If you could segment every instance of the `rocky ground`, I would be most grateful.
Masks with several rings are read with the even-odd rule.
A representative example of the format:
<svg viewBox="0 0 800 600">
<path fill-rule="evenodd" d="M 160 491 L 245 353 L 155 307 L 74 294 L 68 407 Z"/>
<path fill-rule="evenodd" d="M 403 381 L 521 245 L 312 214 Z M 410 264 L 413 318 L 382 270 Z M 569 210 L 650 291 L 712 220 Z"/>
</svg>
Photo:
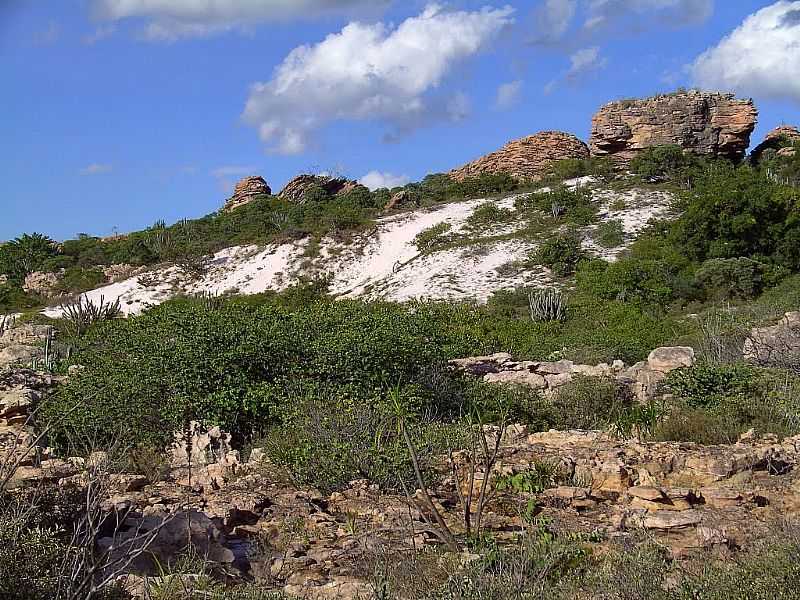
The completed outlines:
<svg viewBox="0 0 800 600">
<path fill-rule="evenodd" d="M 58 457 L 36 440 L 31 424 L 31 407 L 59 384 L 59 378 L 23 369 L 7 371 L 0 380 L 0 478 L 12 492 L 45 487 L 85 494 L 93 488 L 99 512 L 114 516 L 118 526 L 101 534 L 97 542 L 99 552 L 130 554 L 146 545 L 147 550 L 128 565 L 122 579 L 131 591 L 142 590 L 144 576 L 158 576 L 157 564 L 168 564 L 186 550 L 188 540 L 221 578 L 257 581 L 293 596 L 308 598 L 366 598 L 373 592 L 365 565 L 382 553 L 411 553 L 442 544 L 442 530 L 421 490 L 409 490 L 409 496 L 385 491 L 365 480 L 352 482 L 345 490 L 329 494 L 295 484 L 256 447 L 246 458 L 230 447 L 230 437 L 217 429 L 206 430 L 196 423 L 160 457 L 153 457 L 144 471 L 129 473 L 118 467 L 110 453 L 96 452 L 87 457 Z M 495 462 L 489 467 L 466 449 L 439 458 L 440 479 L 428 492 L 434 506 L 457 538 L 465 534 L 462 498 L 478 496 L 484 480 L 488 479 L 482 527 L 500 543 L 509 543 L 534 522 L 545 520 L 560 531 L 589 533 L 586 539 L 597 546 L 647 532 L 680 560 L 710 550 L 723 553 L 748 546 L 770 534 L 776 524 L 800 515 L 800 436 L 781 440 L 774 436 L 746 434 L 734 445 L 718 446 L 619 439 L 601 431 L 530 431 L 518 424 L 504 429 L 488 426 L 482 432 L 490 449 L 502 433 Z M 634 365 L 576 365 L 566 360 L 554 363 L 518 362 L 504 354 L 453 361 L 454 366 L 495 383 L 513 382 L 551 391 L 575 375 L 614 376 L 647 397 L 652 384 L 672 369 L 688 366 L 695 360 L 692 348 L 667 348 L 654 351 L 647 361 Z M 525 485 L 535 474 L 539 488 Z"/>
</svg>

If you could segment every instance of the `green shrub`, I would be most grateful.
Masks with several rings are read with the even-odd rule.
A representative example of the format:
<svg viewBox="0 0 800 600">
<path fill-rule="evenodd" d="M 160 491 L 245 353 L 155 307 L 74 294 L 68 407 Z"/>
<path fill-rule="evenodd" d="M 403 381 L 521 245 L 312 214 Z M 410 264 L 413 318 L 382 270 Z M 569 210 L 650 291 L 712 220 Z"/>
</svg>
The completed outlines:
<svg viewBox="0 0 800 600">
<path fill-rule="evenodd" d="M 630 162 L 630 171 L 645 178 L 676 178 L 681 176 L 701 162 L 693 153 L 686 152 L 680 145 L 662 145 L 644 149 Z"/>
<path fill-rule="evenodd" d="M 505 223 L 514 218 L 514 212 L 508 209 L 501 208 L 492 202 L 487 202 L 477 207 L 467 219 L 467 225 L 471 228 L 475 228 L 491 226 Z"/>
<path fill-rule="evenodd" d="M 540 264 L 549 267 L 556 276 L 565 276 L 574 273 L 578 265 L 586 256 L 582 248 L 581 238 L 575 233 L 560 234 L 543 242 L 534 255 L 534 260 Z"/>
<path fill-rule="evenodd" d="M 558 420 L 557 429 L 598 429 L 607 427 L 615 420 L 620 412 L 632 406 L 634 401 L 627 388 L 610 378 L 590 377 L 579 375 L 557 389 L 553 397 L 554 414 Z"/>
<path fill-rule="evenodd" d="M 623 224 L 620 220 L 612 220 L 603 222 L 597 227 L 594 238 L 600 246 L 607 248 L 615 248 L 621 246 L 625 240 L 625 234 Z"/>
<path fill-rule="evenodd" d="M 723 398 L 738 395 L 744 396 L 753 394 L 757 391 L 759 375 L 756 369 L 748 365 L 739 364 L 715 366 L 702 364 L 686 369 L 680 369 L 669 373 L 663 385 L 669 392 L 685 401 L 692 408 L 707 408 L 719 404 Z"/>
<path fill-rule="evenodd" d="M 414 243 L 417 248 L 420 252 L 428 252 L 433 250 L 437 247 L 447 243 L 447 238 L 446 234 L 450 231 L 451 227 L 449 223 L 442 222 L 424 230 L 415 236 Z"/>
<path fill-rule="evenodd" d="M 57 255 L 57 247 L 55 242 L 41 233 L 24 234 L 8 242 L 0 244 L 0 274 L 6 275 L 13 281 L 22 282 L 28 274 L 35 271 L 41 270 L 47 260 Z"/>
<path fill-rule="evenodd" d="M 570 188 L 559 186 L 549 191 L 532 193 L 520 196 L 515 200 L 515 208 L 522 214 L 532 211 L 539 211 L 575 225 L 585 226 L 593 222 L 596 218 L 598 210 L 598 205 L 592 201 L 592 191 L 584 187 Z"/>
</svg>

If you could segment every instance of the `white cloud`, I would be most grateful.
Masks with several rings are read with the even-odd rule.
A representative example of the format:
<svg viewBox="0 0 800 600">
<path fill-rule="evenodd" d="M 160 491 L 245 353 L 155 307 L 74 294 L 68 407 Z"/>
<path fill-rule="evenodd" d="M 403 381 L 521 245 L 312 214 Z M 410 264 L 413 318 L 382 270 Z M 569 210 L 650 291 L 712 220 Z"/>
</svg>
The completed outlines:
<svg viewBox="0 0 800 600">
<path fill-rule="evenodd" d="M 506 110 L 516 105 L 520 100 L 523 82 L 520 80 L 517 80 L 500 85 L 497 91 L 495 102 L 495 108 L 499 110 Z"/>
<path fill-rule="evenodd" d="M 371 24 L 353 22 L 316 45 L 296 47 L 276 69 L 270 81 L 253 84 L 243 115 L 245 121 L 258 129 L 261 139 L 274 151 L 289 154 L 302 153 L 317 129 L 334 120 L 380 120 L 390 125 L 389 139 L 434 120 L 463 118 L 470 105 L 464 94 L 449 97 L 433 94 L 455 66 L 478 53 L 512 21 L 513 8 L 486 8 L 474 12 L 448 11 L 433 3 L 418 16 L 407 19 L 394 28 L 381 23 Z"/>
<path fill-rule="evenodd" d="M 587 76 L 605 67 L 607 63 L 606 59 L 600 55 L 600 48 L 595 46 L 578 50 L 570 56 L 570 67 L 562 77 L 550 81 L 544 88 L 544 93 L 550 95 L 563 81 L 572 84 L 578 84 Z"/>
<path fill-rule="evenodd" d="M 211 175 L 218 178 L 253 175 L 258 169 L 257 167 L 253 166 L 227 165 L 229 166 L 223 166 L 216 168 L 211 171 Z"/>
<path fill-rule="evenodd" d="M 534 18 L 536 26 L 536 32 L 532 41 L 535 43 L 551 43 L 562 37 L 568 29 L 576 14 L 578 6 L 578 0 L 546 0 L 534 13 Z"/>
<path fill-rule="evenodd" d="M 544 0 L 534 12 L 535 30 L 532 43 L 558 44 L 564 43 L 565 35 L 577 21 L 582 25 L 569 35 L 569 42 L 587 43 L 604 32 L 615 31 L 640 32 L 659 27 L 669 26 L 678 27 L 699 24 L 710 18 L 714 10 L 715 0 Z"/>
<path fill-rule="evenodd" d="M 570 68 L 566 75 L 566 79 L 573 82 L 579 80 L 582 76 L 602 68 L 607 64 L 606 59 L 600 56 L 600 51 L 599 47 L 592 47 L 579 50 L 570 56 Z"/>
<path fill-rule="evenodd" d="M 255 24 L 295 19 L 305 19 L 337 14 L 377 14 L 390 4 L 392 0 L 94 0 L 94 12 L 99 19 L 115 21 L 130 18 L 143 18 L 148 20 L 144 30 L 145 37 L 154 40 L 172 40 L 183 37 L 197 37 L 230 30 L 251 27 Z"/>
<path fill-rule="evenodd" d="M 616 28 L 620 27 L 641 30 L 653 25 L 663 24 L 675 26 L 684 26 L 702 23 L 712 16 L 714 9 L 715 0 L 588 0 L 588 14 L 584 25 L 585 29 Z"/>
<path fill-rule="evenodd" d="M 80 175 L 95 175 L 108 173 L 112 171 L 113 169 L 112 165 L 108 164 L 97 163 L 93 163 L 80 170 Z"/>
<path fill-rule="evenodd" d="M 695 82 L 702 87 L 729 90 L 759 96 L 790 99 L 800 102 L 800 1 L 781 0 L 751 15 L 736 29 L 712 48 L 700 55 L 690 67 Z"/>
<path fill-rule="evenodd" d="M 373 170 L 362 177 L 357 181 L 372 191 L 383 188 L 391 189 L 395 187 L 403 186 L 410 182 L 410 178 L 405 175 L 395 175 L 390 173 L 377 171 Z"/>
</svg>

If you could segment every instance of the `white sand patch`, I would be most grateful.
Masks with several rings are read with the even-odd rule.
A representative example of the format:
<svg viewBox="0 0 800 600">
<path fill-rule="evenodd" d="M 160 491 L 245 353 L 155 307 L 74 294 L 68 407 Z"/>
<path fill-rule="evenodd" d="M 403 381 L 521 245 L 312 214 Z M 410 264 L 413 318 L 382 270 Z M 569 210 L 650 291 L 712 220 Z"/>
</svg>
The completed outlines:
<svg viewBox="0 0 800 600">
<path fill-rule="evenodd" d="M 500 270 L 511 275 L 502 275 L 496 270 L 505 264 L 525 261 L 538 246 L 538 240 L 489 240 L 422 255 L 413 241 L 420 232 L 442 223 L 450 224 L 449 234 L 468 234 L 470 238 L 511 234 L 522 224 L 513 222 L 468 232 L 467 221 L 477 207 L 487 202 L 512 211 L 517 195 L 498 200 L 484 199 L 456 202 L 379 219 L 374 228 L 346 243 L 330 238 L 321 240 L 318 256 L 306 256 L 309 240 L 265 247 L 237 246 L 222 250 L 209 259 L 205 272 L 196 279 L 190 278 L 177 267 L 159 269 L 88 292 L 85 296 L 96 303 L 103 297 L 107 301 L 119 300 L 125 314 L 134 314 L 177 295 L 202 293 L 219 294 L 231 293 L 252 294 L 283 289 L 296 282 L 301 275 L 325 275 L 329 277 L 331 292 L 338 297 L 379 298 L 400 301 L 414 299 L 485 300 L 495 291 L 517 287 L 547 285 L 550 281 L 547 269 L 536 267 L 516 272 L 512 269 Z M 628 245 L 651 219 L 668 217 L 672 198 L 669 193 L 638 190 L 622 192 L 595 189 L 593 198 L 601 204 L 601 220 L 621 220 Z M 590 239 L 594 226 L 584 230 L 587 235 L 586 248 L 607 260 L 614 260 L 625 247 L 604 249 Z M 595 183 L 591 177 L 564 182 L 571 187 Z M 60 316 L 60 308 L 51 308 L 44 312 L 49 316 Z M 612 210 L 621 200 L 625 207 Z"/>
</svg>

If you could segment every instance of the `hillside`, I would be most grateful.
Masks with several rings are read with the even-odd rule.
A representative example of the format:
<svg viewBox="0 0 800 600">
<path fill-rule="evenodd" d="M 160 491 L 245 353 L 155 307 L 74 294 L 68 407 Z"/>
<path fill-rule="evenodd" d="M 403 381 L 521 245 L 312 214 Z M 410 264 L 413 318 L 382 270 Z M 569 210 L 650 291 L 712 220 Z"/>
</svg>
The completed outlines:
<svg viewBox="0 0 800 600">
<path fill-rule="evenodd" d="M 302 173 L 275 194 L 263 176 L 249 175 L 211 215 L 103 239 L 87 235 L 57 243 L 38 233 L 23 234 L 0 249 L 0 599 L 204 600 L 468 600 L 575 600 L 581 598 L 688 600 L 800 598 L 800 136 L 794 128 L 780 127 L 744 158 L 756 117 L 753 103 L 722 94 L 680 93 L 604 105 L 596 117 L 590 145 L 558 132 L 527 136 L 448 174 L 433 174 L 397 189 L 370 190 L 347 178 Z"/>
</svg>

